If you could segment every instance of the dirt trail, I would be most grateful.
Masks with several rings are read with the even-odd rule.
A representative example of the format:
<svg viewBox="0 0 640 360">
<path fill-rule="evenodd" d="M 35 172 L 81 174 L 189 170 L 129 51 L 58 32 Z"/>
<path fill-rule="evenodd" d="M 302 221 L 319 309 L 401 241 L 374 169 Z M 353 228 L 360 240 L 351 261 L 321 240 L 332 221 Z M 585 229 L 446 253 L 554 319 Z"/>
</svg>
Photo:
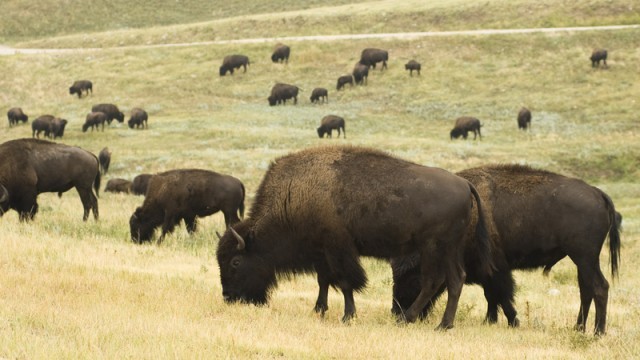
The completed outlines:
<svg viewBox="0 0 640 360">
<path fill-rule="evenodd" d="M 170 44 L 138 45 L 114 47 L 118 49 L 136 49 L 197 46 L 225 44 L 247 44 L 264 43 L 310 41 L 325 41 L 367 39 L 415 39 L 425 37 L 470 36 L 540 33 L 578 32 L 585 31 L 608 31 L 634 29 L 639 29 L 640 25 L 613 25 L 609 26 L 572 27 L 550 28 L 506 29 L 464 30 L 457 31 L 386 33 L 330 35 L 277 37 L 269 38 L 257 38 L 180 43 Z M 0 55 L 33 54 L 48 54 L 107 50 L 115 48 L 84 48 L 62 49 L 34 49 L 12 48 L 0 44 Z"/>
</svg>

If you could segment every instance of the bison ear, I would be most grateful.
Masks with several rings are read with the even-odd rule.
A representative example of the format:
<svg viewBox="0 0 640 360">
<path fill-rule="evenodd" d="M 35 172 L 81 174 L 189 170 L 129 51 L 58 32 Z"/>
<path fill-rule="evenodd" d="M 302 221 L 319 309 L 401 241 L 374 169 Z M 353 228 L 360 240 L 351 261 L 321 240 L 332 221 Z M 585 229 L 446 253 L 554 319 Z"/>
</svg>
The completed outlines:
<svg viewBox="0 0 640 360">
<path fill-rule="evenodd" d="M 242 251 L 245 249 L 246 245 L 245 240 L 231 227 L 228 229 L 230 230 L 232 234 L 238 242 L 237 250 Z"/>
<path fill-rule="evenodd" d="M 3 203 L 7 201 L 9 197 L 9 195 L 8 191 L 4 185 L 0 184 L 0 203 Z"/>
</svg>

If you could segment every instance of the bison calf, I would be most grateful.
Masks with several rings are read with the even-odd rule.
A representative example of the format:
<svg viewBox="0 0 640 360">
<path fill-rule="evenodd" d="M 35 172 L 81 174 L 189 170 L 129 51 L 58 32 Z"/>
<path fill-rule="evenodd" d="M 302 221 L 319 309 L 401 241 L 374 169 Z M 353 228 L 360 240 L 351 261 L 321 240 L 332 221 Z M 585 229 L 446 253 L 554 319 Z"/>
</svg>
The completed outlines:
<svg viewBox="0 0 640 360">
<path fill-rule="evenodd" d="M 230 55 L 224 57 L 223 62 L 219 69 L 219 75 L 224 77 L 228 71 L 232 76 L 234 72 L 234 69 L 238 69 L 241 67 L 243 67 L 245 73 L 249 64 L 250 66 L 250 62 L 248 57 L 244 55 Z"/>
<path fill-rule="evenodd" d="M 148 128 L 148 115 L 146 111 L 140 108 L 133 108 L 131 111 L 131 116 L 128 122 L 128 126 L 132 129 L 137 128 L 135 129 L 141 128 L 143 129 Z"/>
<path fill-rule="evenodd" d="M 104 175 L 107 173 L 110 165 L 111 157 L 111 151 L 107 148 L 109 147 L 104 147 L 99 153 L 98 157 L 100 165 L 101 171 Z"/>
<path fill-rule="evenodd" d="M 106 122 L 107 118 L 106 114 L 99 112 L 92 112 L 86 115 L 85 123 L 82 127 L 82 131 L 85 132 L 90 128 L 93 133 L 94 127 L 97 131 L 100 125 L 103 132 L 104 130 L 104 123 Z"/>
<path fill-rule="evenodd" d="M 351 84 L 349 85 L 353 86 L 353 76 L 351 75 L 343 75 L 338 78 L 337 83 L 336 90 L 339 90 L 343 88 L 346 84 Z"/>
<path fill-rule="evenodd" d="M 78 80 L 80 81 L 75 81 L 69 89 L 69 93 L 72 95 L 77 94 L 78 98 L 81 98 L 83 93 L 86 93 L 86 95 L 89 95 L 90 91 L 92 94 L 92 82 L 88 80 Z"/>
<path fill-rule="evenodd" d="M 414 60 L 410 60 L 406 65 L 405 63 L 405 70 L 409 70 L 410 72 L 410 76 L 412 76 L 412 73 L 414 70 L 418 72 L 416 73 L 420 76 L 421 64 Z"/>
<path fill-rule="evenodd" d="M 322 101 L 323 103 L 326 102 L 328 103 L 328 90 L 324 88 L 315 88 L 312 92 L 310 99 L 311 102 L 314 103 Z"/>
<path fill-rule="evenodd" d="M 223 211 L 226 227 L 238 222 L 244 213 L 244 207 L 245 189 L 243 184 L 236 178 L 211 171 L 195 169 L 179 169 L 157 174 L 150 179 L 143 205 L 137 208 L 130 219 L 131 238 L 136 243 L 150 241 L 156 228 L 162 224 L 162 233 L 157 243 L 161 243 L 167 233 L 171 233 L 180 221 L 184 220 L 188 233 L 196 232 L 196 218 L 211 215 L 219 211 Z"/>
<path fill-rule="evenodd" d="M 346 138 L 345 122 L 343 118 L 335 115 L 326 115 L 321 121 L 321 125 L 317 129 L 318 136 L 322 139 L 326 133 L 328 138 L 332 138 L 332 130 L 336 129 L 338 133 L 338 137 L 340 136 L 341 128 L 343 133 L 343 138 Z"/>
<path fill-rule="evenodd" d="M 105 187 L 105 192 L 121 193 L 125 193 L 127 194 L 130 192 L 131 188 L 131 181 L 125 179 L 117 178 L 113 178 L 115 179 L 110 179 L 107 183 Z"/>
<path fill-rule="evenodd" d="M 531 114 L 530 110 L 524 107 L 520 109 L 520 110 L 517 117 L 518 128 L 525 131 L 530 129 L 531 123 Z"/>
<path fill-rule="evenodd" d="M 21 121 L 24 123 L 28 122 L 28 117 L 23 111 L 20 107 L 15 107 L 10 109 L 7 113 L 7 115 L 10 128 L 14 125 L 16 125 Z"/>
<path fill-rule="evenodd" d="M 591 56 L 590 59 L 592 63 L 592 67 L 599 67 L 600 65 L 600 61 L 603 61 L 605 67 L 607 67 L 607 61 L 606 63 L 608 52 L 607 54 L 607 50 L 603 49 L 597 49 L 593 51 Z"/>
<path fill-rule="evenodd" d="M 450 131 L 450 138 L 452 139 L 457 138 L 461 136 L 466 140 L 468 136 L 468 132 L 472 131 L 474 134 L 474 141 L 478 135 L 480 138 L 482 138 L 480 130 L 481 126 L 480 122 L 477 118 L 464 116 L 466 117 L 461 117 L 456 120 L 454 128 Z"/>
</svg>

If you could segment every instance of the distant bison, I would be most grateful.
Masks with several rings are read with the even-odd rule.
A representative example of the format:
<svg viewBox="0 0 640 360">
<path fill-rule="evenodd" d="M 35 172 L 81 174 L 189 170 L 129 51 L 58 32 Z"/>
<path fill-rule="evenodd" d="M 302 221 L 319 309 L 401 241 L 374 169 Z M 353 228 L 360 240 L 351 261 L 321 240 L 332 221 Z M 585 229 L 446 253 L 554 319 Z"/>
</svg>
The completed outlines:
<svg viewBox="0 0 640 360">
<path fill-rule="evenodd" d="M 414 70 L 418 72 L 416 73 L 420 76 L 421 64 L 414 60 L 410 60 L 406 65 L 405 63 L 405 70 L 409 70 L 410 72 L 410 76 L 412 76 L 412 73 Z"/>
<path fill-rule="evenodd" d="M 87 95 L 89 95 L 90 91 L 92 94 L 92 82 L 88 80 L 78 80 L 80 81 L 75 81 L 69 89 L 69 93 L 72 95 L 77 94 L 78 98 L 81 98 L 83 93 Z"/>
<path fill-rule="evenodd" d="M 326 102 L 328 103 L 328 90 L 324 88 L 314 88 L 312 92 L 310 99 L 311 102 L 314 103 L 322 101 L 323 103 Z"/>
<path fill-rule="evenodd" d="M 62 119 L 55 117 L 52 115 L 42 115 L 34 120 L 32 123 L 32 137 L 36 137 L 39 138 L 40 133 L 44 132 L 45 137 L 52 138 L 54 139 L 63 136 L 65 127 L 68 122 L 66 119 Z"/>
<path fill-rule="evenodd" d="M 179 169 L 157 174 L 150 179 L 148 189 L 142 206 L 137 208 L 130 219 L 131 238 L 136 243 L 150 241 L 156 228 L 162 224 L 162 233 L 157 243 L 161 243 L 167 233 L 171 233 L 179 222 L 183 219 L 189 233 L 196 232 L 196 217 L 209 216 L 221 210 L 224 215 L 226 227 L 239 221 L 244 214 L 245 189 L 243 184 L 236 178 L 211 171 L 195 169 Z"/>
<path fill-rule="evenodd" d="M 278 62 L 282 62 L 287 63 L 290 55 L 290 47 L 286 45 L 282 44 L 278 44 L 274 50 L 273 54 L 272 54 L 271 58 L 274 63 Z"/>
<path fill-rule="evenodd" d="M 318 136 L 322 139 L 326 133 L 328 138 L 332 138 L 332 130 L 337 130 L 339 138 L 342 129 L 343 134 L 343 138 L 346 138 L 345 122 L 343 118 L 335 115 L 326 115 L 321 121 L 321 125 L 317 129 Z"/>
<path fill-rule="evenodd" d="M 382 62 L 381 70 L 387 68 L 388 52 L 384 50 L 373 48 L 365 48 L 361 54 L 360 63 L 369 67 L 373 67 L 375 70 L 377 62 Z"/>
<path fill-rule="evenodd" d="M 336 90 L 339 90 L 343 88 L 346 84 L 351 84 L 349 85 L 353 86 L 353 76 L 351 75 L 343 75 L 338 78 L 337 83 Z"/>
<path fill-rule="evenodd" d="M 131 116 L 128 122 L 128 126 L 132 129 L 136 128 L 141 128 L 143 129 L 148 128 L 148 115 L 146 111 L 140 108 L 133 108 L 131 111 Z"/>
<path fill-rule="evenodd" d="M 82 131 L 85 132 L 90 128 L 91 128 L 92 133 L 95 127 L 96 132 L 101 125 L 101 130 L 104 131 L 104 124 L 107 119 L 107 115 L 102 112 L 92 112 L 86 115 L 85 122 L 82 127 Z"/>
<path fill-rule="evenodd" d="M 131 190 L 131 181 L 124 179 L 119 178 L 109 179 L 105 187 L 105 192 L 121 193 L 125 193 L 128 194 Z"/>
<path fill-rule="evenodd" d="M 28 117 L 23 111 L 20 107 L 15 107 L 10 109 L 7 113 L 7 115 L 10 128 L 14 125 L 17 125 L 21 120 L 24 124 L 28 122 Z"/>
<path fill-rule="evenodd" d="M 600 66 L 600 61 L 603 61 L 605 67 L 607 66 L 607 62 L 606 62 L 608 54 L 606 49 L 597 49 L 593 51 L 591 56 L 590 59 L 592 63 L 592 67 Z"/>
<path fill-rule="evenodd" d="M 228 71 L 232 76 L 234 72 L 234 69 L 238 69 L 241 67 L 243 67 L 245 73 L 249 64 L 250 66 L 249 58 L 244 55 L 230 55 L 224 57 L 223 62 L 219 69 L 220 76 L 225 76 Z"/>
<path fill-rule="evenodd" d="M 124 123 L 124 112 L 123 114 L 115 104 L 97 104 L 92 107 L 92 112 L 102 112 L 107 116 L 106 120 L 109 126 L 114 119 L 120 123 Z"/>
<path fill-rule="evenodd" d="M 91 210 L 95 219 L 98 220 L 98 204 L 96 195 L 99 191 L 101 176 L 99 170 L 98 160 L 93 154 L 80 148 L 36 139 L 19 139 L 6 142 L 0 145 L 0 202 L 0 216 L 10 209 L 18 211 L 21 222 L 33 219 L 38 210 L 37 197 L 39 193 L 50 192 L 63 193 L 75 187 L 79 194 L 84 208 L 83 220 L 87 220 Z"/>
<path fill-rule="evenodd" d="M 368 76 L 369 72 L 369 67 L 365 65 L 358 63 L 357 63 L 354 68 L 352 74 L 354 81 L 356 85 L 366 85 L 367 83 Z"/>
<path fill-rule="evenodd" d="M 517 118 L 518 128 L 522 130 L 529 130 L 531 125 L 531 114 L 530 110 L 524 107 L 522 107 L 519 112 Z"/>
<path fill-rule="evenodd" d="M 477 118 L 464 116 L 466 117 L 461 117 L 456 120 L 454 128 L 450 132 L 450 139 L 456 139 L 461 136 L 466 140 L 468 135 L 470 131 L 474 133 L 474 141 L 478 135 L 482 139 L 480 130 L 481 126 L 480 122 Z"/>
<path fill-rule="evenodd" d="M 111 152 L 108 147 L 104 147 L 99 153 L 98 157 L 100 165 L 101 171 L 104 175 L 108 172 L 110 164 L 111 158 Z"/>
<path fill-rule="evenodd" d="M 131 192 L 136 195 L 145 195 L 147 190 L 149 181 L 153 175 L 151 174 L 140 174 L 133 178 L 131 189 Z"/>
<path fill-rule="evenodd" d="M 50 136 L 54 139 L 58 138 L 58 137 L 62 138 L 63 137 L 65 128 L 68 122 L 66 119 L 56 118 L 55 117 L 51 123 L 51 129 Z"/>
<path fill-rule="evenodd" d="M 285 105 L 287 100 L 293 98 L 295 104 L 297 104 L 297 97 L 299 90 L 297 86 L 281 83 L 277 83 L 272 87 L 271 94 L 268 98 L 269 105 L 273 106 L 281 104 Z"/>
</svg>

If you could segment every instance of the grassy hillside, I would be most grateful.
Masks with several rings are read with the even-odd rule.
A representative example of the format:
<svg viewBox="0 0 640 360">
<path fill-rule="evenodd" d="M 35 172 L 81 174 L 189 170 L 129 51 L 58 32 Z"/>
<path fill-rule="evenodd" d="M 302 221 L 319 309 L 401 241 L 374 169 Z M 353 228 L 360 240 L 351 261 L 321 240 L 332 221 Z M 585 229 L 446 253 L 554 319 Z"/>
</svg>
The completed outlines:
<svg viewBox="0 0 640 360">
<path fill-rule="evenodd" d="M 610 281 L 608 251 L 603 251 L 601 265 L 610 282 L 608 336 L 598 339 L 591 336 L 594 312 L 592 308 L 587 335 L 572 331 L 579 304 L 575 265 L 568 259 L 561 261 L 546 279 L 538 272 L 517 272 L 517 307 L 522 325 L 519 329 L 508 329 L 502 316 L 497 326 L 482 325 L 486 304 L 480 287 L 465 286 L 453 331 L 433 332 L 442 314 L 444 301 L 426 322 L 399 326 L 390 314 L 392 278 L 387 263 L 369 259 L 363 261 L 370 281 L 366 291 L 355 296 L 359 318 L 348 326 L 341 323 L 343 296 L 331 290 L 328 316 L 320 321 L 312 311 L 318 284 L 312 275 L 283 280 L 268 307 L 223 304 L 215 252 L 217 241 L 215 231 L 225 230 L 221 213 L 201 220 L 198 233 L 189 237 L 182 225 L 160 245 L 133 245 L 129 239 L 128 219 L 143 197 L 100 192 L 100 221 L 81 223 L 82 209 L 75 190 L 59 199 L 54 193 L 39 196 L 40 211 L 32 223 L 22 224 L 13 210 L 0 218 L 3 232 L 0 243 L 0 357 L 15 358 L 385 358 L 411 357 L 422 358 L 638 358 L 640 279 L 635 270 L 640 266 L 640 211 L 638 105 L 640 90 L 640 30 L 435 38 L 400 41 L 336 41 L 291 43 L 292 55 L 289 65 L 272 64 L 269 58 L 274 43 L 143 49 L 107 49 L 82 52 L 0 57 L 0 67 L 11 75 L 0 78 L 0 103 L 5 110 L 20 105 L 32 119 L 47 112 L 70 120 L 62 142 L 97 152 L 106 145 L 114 152 L 110 172 L 103 180 L 184 167 L 211 169 L 239 177 L 247 187 L 249 207 L 264 171 L 274 157 L 311 146 L 331 144 L 356 144 L 382 149 L 409 160 L 454 171 L 490 163 L 523 163 L 584 179 L 608 192 L 624 217 L 622 260 L 619 281 Z M 101 132 L 82 133 L 81 126 L 93 103 L 114 102 L 127 114 L 135 106 L 149 111 L 149 130 L 135 131 L 117 123 Z M 335 91 L 336 78 L 350 71 L 365 46 L 389 49 L 389 70 L 372 70 L 367 86 Z M 482 121 L 483 140 L 451 141 L 448 134 L 457 116 L 474 115 Z M 269 107 L 266 99 L 274 82 L 297 84 L 302 89 L 297 105 Z M 318 139 L 315 130 L 322 116 L 333 113 L 346 118 L 347 139 Z M 579 9 L 602 9 L 603 1 L 578 1 L 573 11 L 568 2 L 559 5 L 564 11 L 587 15 L 568 18 L 561 25 L 599 23 L 606 18 Z M 224 54 L 245 53 L 252 61 L 247 72 L 219 78 L 217 71 Z M 97 39 L 152 39 L 166 27 L 95 34 Z M 95 94 L 81 100 L 69 95 L 67 88 L 77 79 L 92 79 Z M 592 69 L 588 57 L 593 47 L 606 47 L 610 53 L 608 69 Z M 0 130 L 0 142 L 32 135 L 28 124 L 9 128 L 6 122 Z M 532 131 L 527 134 L 516 129 L 516 114 L 522 105 L 533 112 Z M 313 87 L 329 88 L 329 104 L 312 105 L 308 99 Z M 433 3 L 445 14 L 458 14 L 458 9 L 475 6 L 462 1 Z M 410 77 L 402 65 L 412 58 L 422 63 L 422 75 Z M 492 22 L 465 22 L 446 17 L 452 26 L 477 28 Z M 64 46 L 86 46 L 82 36 L 64 37 Z M 337 17 L 327 16 L 325 28 L 345 26 Z M 375 2 L 366 17 L 384 16 L 374 5 L 386 6 L 388 2 Z M 319 16 L 337 8 L 329 7 L 304 16 Z M 58 44 L 61 38 L 43 39 L 42 44 Z M 522 2 L 524 7 L 536 8 L 540 2 Z M 179 34 L 192 25 L 174 27 Z M 512 6 L 492 1 L 485 6 Z"/>
</svg>

